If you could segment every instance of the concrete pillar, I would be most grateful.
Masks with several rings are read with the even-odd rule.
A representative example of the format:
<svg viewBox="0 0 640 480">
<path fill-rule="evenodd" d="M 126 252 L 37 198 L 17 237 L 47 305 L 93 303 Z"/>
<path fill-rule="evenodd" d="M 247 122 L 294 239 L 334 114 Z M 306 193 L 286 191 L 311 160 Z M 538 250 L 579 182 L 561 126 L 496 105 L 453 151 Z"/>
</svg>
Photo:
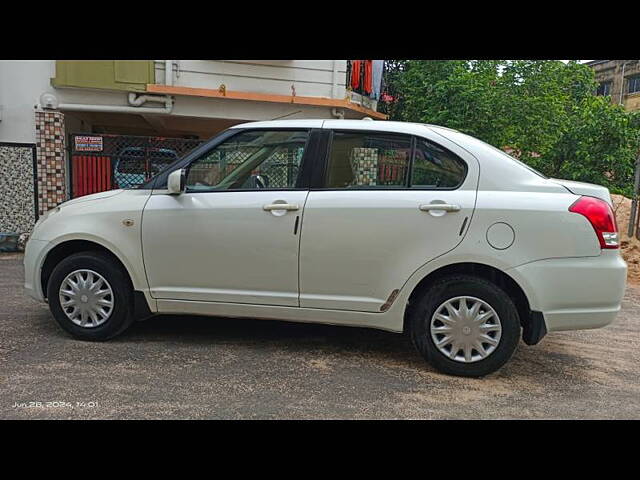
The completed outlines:
<svg viewBox="0 0 640 480">
<path fill-rule="evenodd" d="M 67 200 L 66 190 L 65 137 L 64 114 L 60 112 L 51 110 L 35 110 L 37 173 L 38 205 L 39 215 Z"/>
</svg>

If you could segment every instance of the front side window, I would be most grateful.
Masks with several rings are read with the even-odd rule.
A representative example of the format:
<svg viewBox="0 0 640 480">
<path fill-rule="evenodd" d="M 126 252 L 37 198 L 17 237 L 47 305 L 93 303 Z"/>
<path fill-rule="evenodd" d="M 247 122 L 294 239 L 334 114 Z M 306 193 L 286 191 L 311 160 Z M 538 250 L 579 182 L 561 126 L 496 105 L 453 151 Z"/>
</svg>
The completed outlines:
<svg viewBox="0 0 640 480">
<path fill-rule="evenodd" d="M 461 185 L 466 175 L 466 164 L 456 155 L 444 148 L 434 143 L 424 139 L 417 139 L 411 178 L 411 187 L 420 188 L 437 189 L 441 188 L 446 189 L 455 188 Z"/>
<path fill-rule="evenodd" d="M 640 92 L 640 76 L 633 76 L 635 77 L 630 77 L 628 80 L 628 93 L 633 93 Z"/>
<path fill-rule="evenodd" d="M 256 130 L 237 134 L 216 147 L 190 165 L 186 179 L 187 191 L 195 192 L 200 191 L 281 189 L 295 188 L 301 165 L 302 158 L 309 135 L 307 131 L 260 131 Z"/>
<path fill-rule="evenodd" d="M 327 188 L 383 188 L 406 187 L 411 151 L 411 140 L 410 136 L 369 132 L 334 132 L 330 151 L 326 184 Z"/>
</svg>

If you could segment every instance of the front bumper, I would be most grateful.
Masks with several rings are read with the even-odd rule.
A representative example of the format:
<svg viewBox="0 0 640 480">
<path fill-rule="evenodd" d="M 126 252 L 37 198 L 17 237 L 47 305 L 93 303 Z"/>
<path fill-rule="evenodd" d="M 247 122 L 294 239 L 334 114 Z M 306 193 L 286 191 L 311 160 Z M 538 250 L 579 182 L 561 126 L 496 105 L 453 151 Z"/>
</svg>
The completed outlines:
<svg viewBox="0 0 640 480">
<path fill-rule="evenodd" d="M 541 260 L 515 267 L 506 271 L 522 286 L 529 300 L 531 310 L 541 312 L 548 332 L 567 330 L 587 329 L 603 327 L 611 323 L 619 312 L 626 285 L 627 267 L 618 250 L 604 250 L 598 257 L 561 258 Z"/>
</svg>

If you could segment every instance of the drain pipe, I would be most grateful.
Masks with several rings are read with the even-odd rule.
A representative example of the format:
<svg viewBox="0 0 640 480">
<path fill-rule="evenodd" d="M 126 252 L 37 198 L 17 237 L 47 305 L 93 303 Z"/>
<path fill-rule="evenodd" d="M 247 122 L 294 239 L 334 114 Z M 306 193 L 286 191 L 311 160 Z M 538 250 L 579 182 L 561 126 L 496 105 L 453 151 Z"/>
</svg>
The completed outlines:
<svg viewBox="0 0 640 480">
<path fill-rule="evenodd" d="M 128 103 L 133 106 L 138 107 L 142 105 L 147 102 L 156 102 L 165 104 L 165 109 L 169 109 L 169 114 L 172 108 L 172 98 L 168 95 L 163 96 L 147 95 L 140 95 L 138 96 L 134 93 L 128 93 Z"/>
<path fill-rule="evenodd" d="M 337 81 L 338 67 L 337 60 L 333 60 L 333 65 L 332 86 L 332 98 L 337 98 L 337 87 L 338 89 Z"/>
<path fill-rule="evenodd" d="M 332 84 L 332 98 L 337 98 L 338 85 L 337 84 L 338 65 L 337 60 L 333 60 Z M 344 110 L 333 107 L 331 110 L 331 114 L 332 116 L 341 120 L 344 119 Z"/>
<path fill-rule="evenodd" d="M 173 61 L 171 60 L 165 60 L 165 83 L 168 87 L 173 85 Z"/>
<path fill-rule="evenodd" d="M 624 75 L 625 73 L 626 61 L 624 61 L 622 67 L 621 80 L 620 91 L 619 100 L 619 104 L 622 105 L 623 103 L 624 83 L 624 79 L 625 79 Z"/>
<path fill-rule="evenodd" d="M 173 107 L 173 101 L 172 97 L 168 95 L 164 96 L 141 95 L 137 97 L 135 93 L 129 93 L 128 100 L 129 106 L 96 105 L 94 104 L 59 104 L 57 108 L 60 110 L 71 111 L 99 112 L 122 113 L 131 113 L 146 114 L 150 113 L 165 114 L 171 114 Z M 140 106 L 147 102 L 155 102 L 164 103 L 164 107 L 160 108 L 146 107 Z"/>
</svg>

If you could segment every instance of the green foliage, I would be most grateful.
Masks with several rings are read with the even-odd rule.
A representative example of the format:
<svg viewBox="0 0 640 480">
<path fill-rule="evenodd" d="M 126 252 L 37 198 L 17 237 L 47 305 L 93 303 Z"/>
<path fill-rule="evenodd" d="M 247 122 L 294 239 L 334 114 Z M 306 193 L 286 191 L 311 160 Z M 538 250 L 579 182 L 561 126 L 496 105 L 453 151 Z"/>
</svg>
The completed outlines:
<svg viewBox="0 0 640 480">
<path fill-rule="evenodd" d="M 631 195 L 635 160 L 640 144 L 640 114 L 628 114 L 621 106 L 611 104 L 609 98 L 593 96 L 597 85 L 591 68 L 576 62 L 544 61 L 467 60 L 437 61 L 397 60 L 388 63 L 385 78 L 387 91 L 398 100 L 385 108 L 391 119 L 442 125 L 473 135 L 499 148 L 510 147 L 519 153 L 519 158 L 547 175 L 605 185 L 614 192 Z"/>
</svg>

